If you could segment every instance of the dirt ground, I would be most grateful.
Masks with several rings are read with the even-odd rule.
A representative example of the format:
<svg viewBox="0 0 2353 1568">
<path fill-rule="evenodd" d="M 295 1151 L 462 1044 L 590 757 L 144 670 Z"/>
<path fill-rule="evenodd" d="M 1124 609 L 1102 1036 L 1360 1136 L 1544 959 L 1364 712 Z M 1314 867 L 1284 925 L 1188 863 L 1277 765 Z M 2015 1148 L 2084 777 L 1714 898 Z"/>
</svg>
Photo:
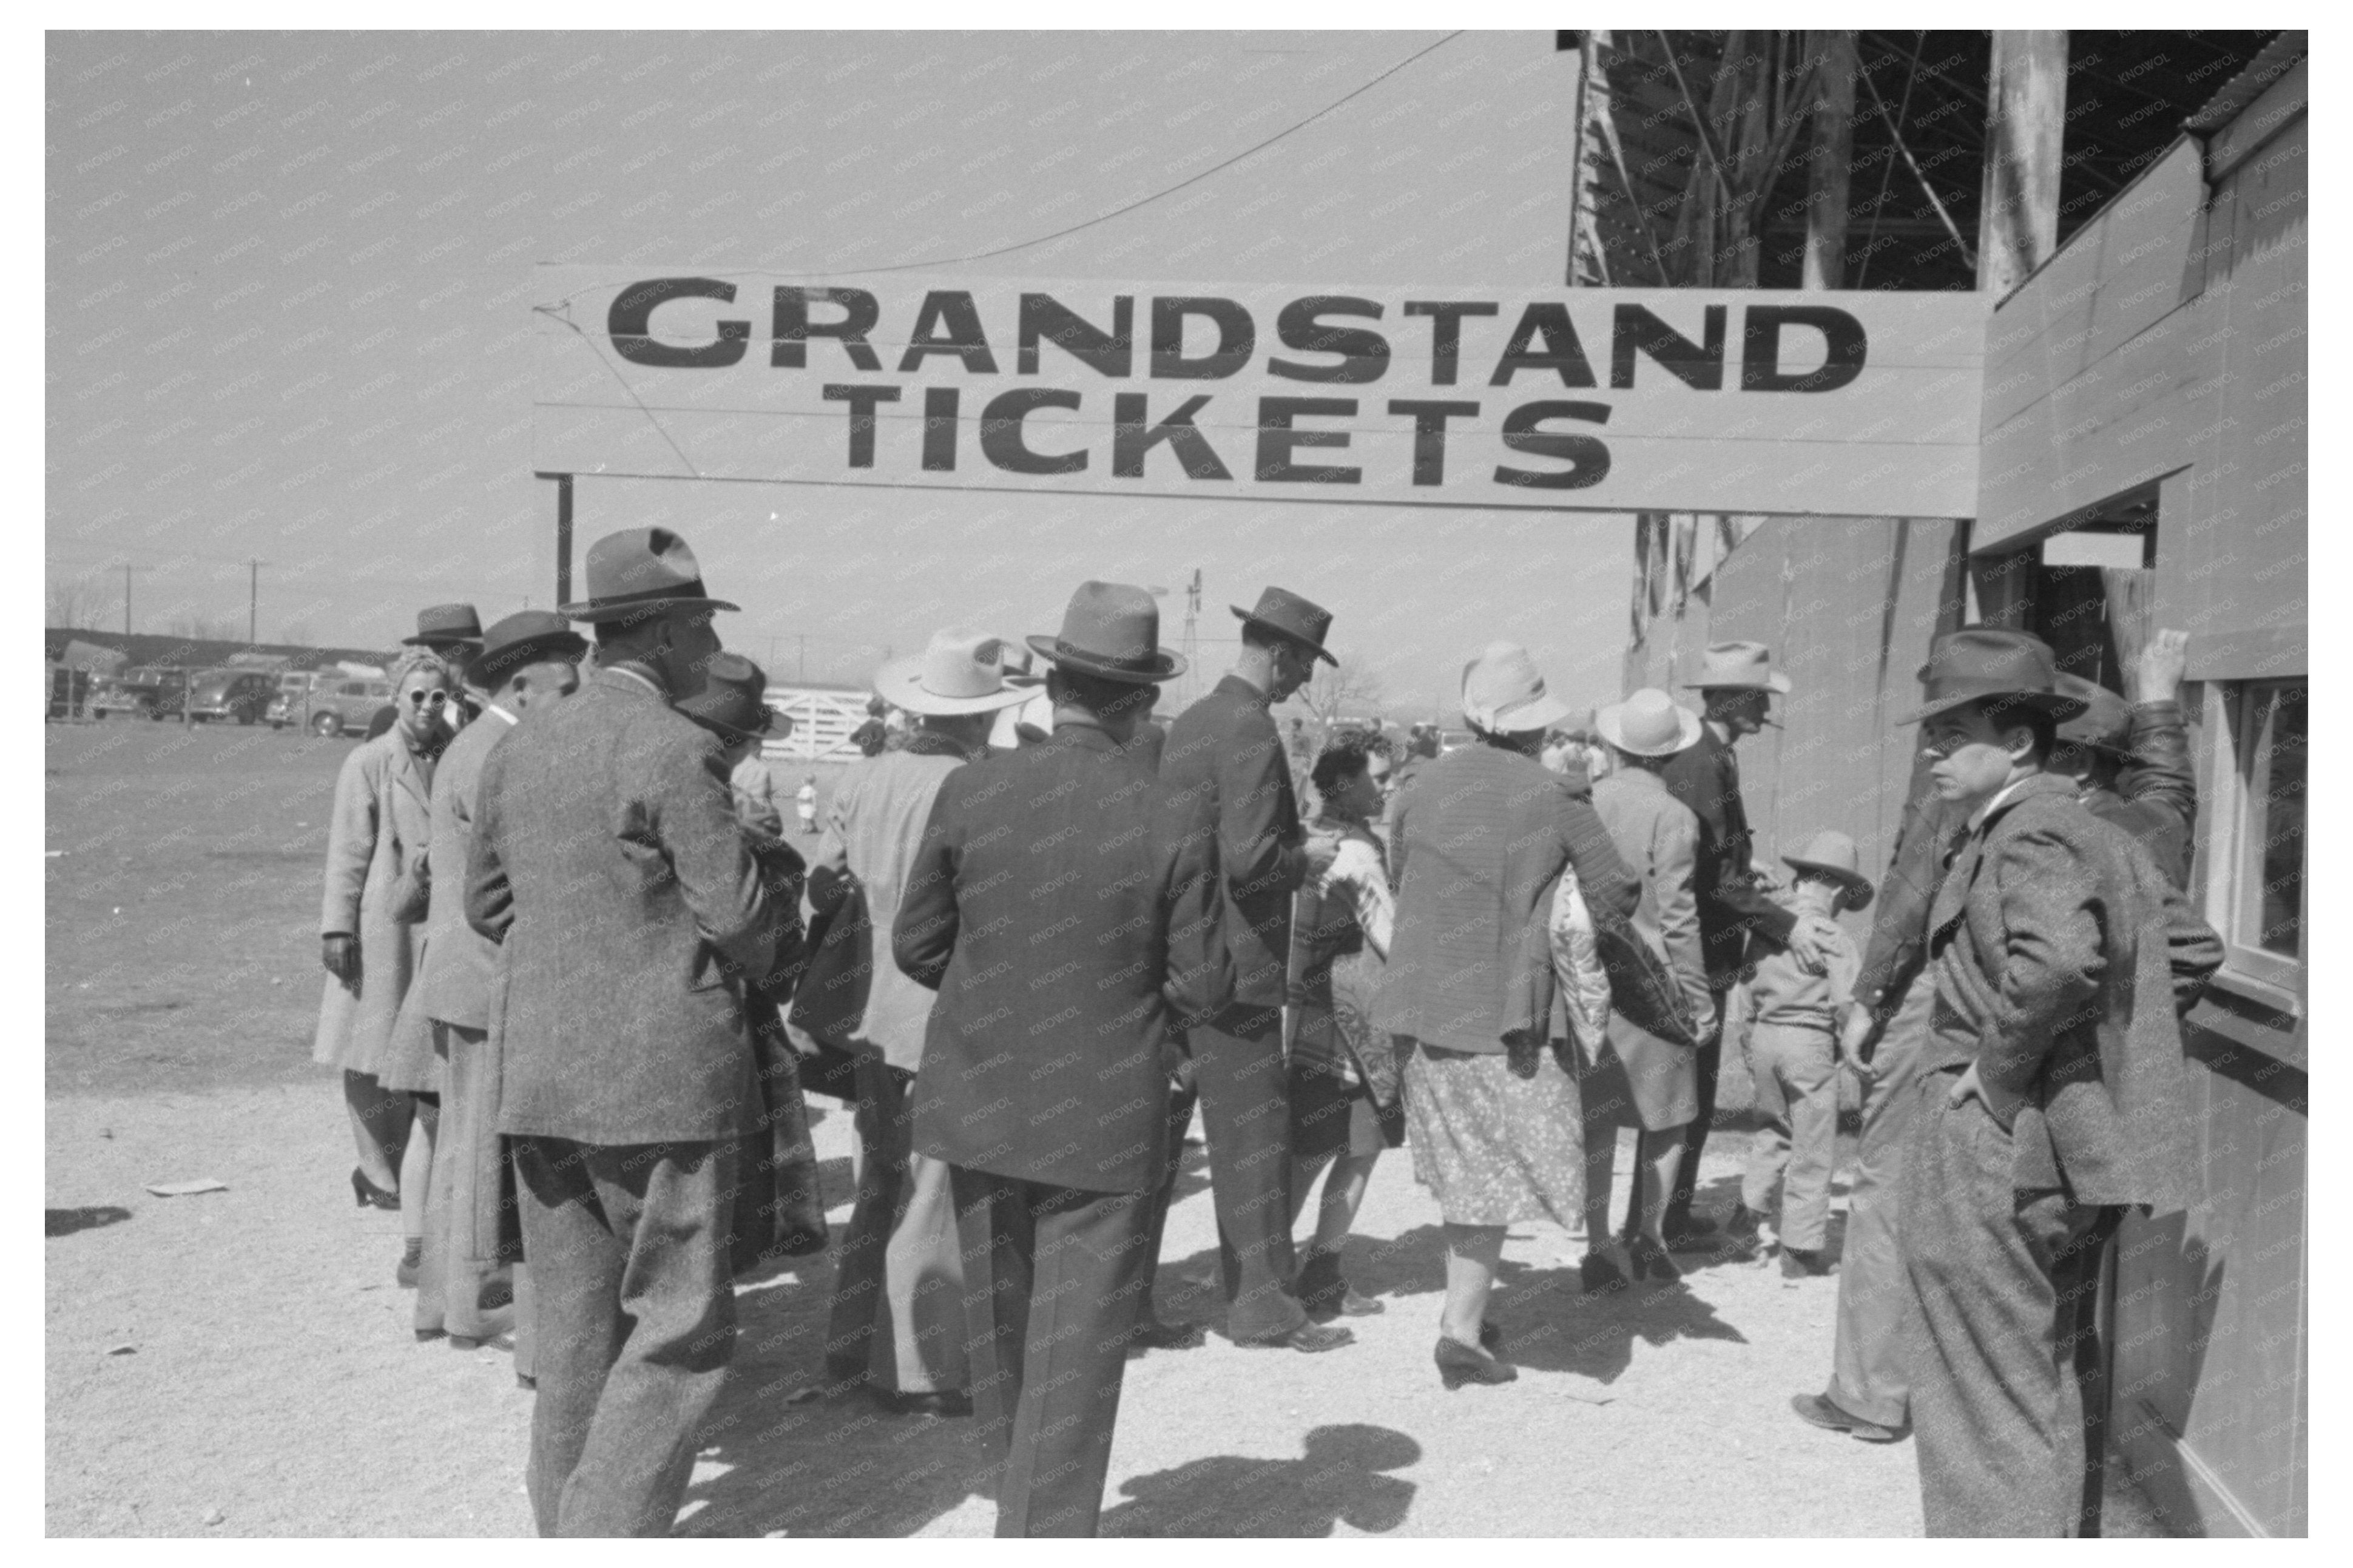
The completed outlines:
<svg viewBox="0 0 2353 1568">
<path fill-rule="evenodd" d="M 317 994 L 317 879 L 333 773 L 350 745 L 251 730 L 111 724 L 47 727 L 46 1255 L 47 1529 L 50 1535 L 525 1535 L 532 1524 L 520 1483 L 531 1406 L 502 1353 L 416 1342 L 396 1286 L 397 1215 L 353 1208 L 345 1179 L 353 1159 L 334 1077 L 307 1061 Z M 1105 1502 L 1107 1535 L 1916 1535 L 1921 1522 L 1911 1446 L 1869 1446 L 1799 1424 L 1787 1401 L 1826 1383 L 1836 1280 L 1783 1281 L 1771 1263 L 1700 1265 L 1683 1283 L 1595 1302 L 1577 1294 L 1577 1239 L 1545 1224 L 1514 1228 L 1495 1310 L 1519 1383 L 1445 1393 L 1430 1361 L 1443 1284 L 1436 1212 L 1401 1150 L 1379 1166 L 1347 1262 L 1350 1279 L 1388 1310 L 1356 1322 L 1357 1345 L 1323 1356 L 1240 1350 L 1224 1340 L 1131 1361 Z M 741 1337 L 733 1372 L 703 1441 L 681 1532 L 985 1536 L 994 1527 L 993 1478 L 964 1421 L 881 1415 L 862 1404 L 786 1404 L 812 1378 L 833 1266 L 823 1256 L 739 1284 Z M 1213 1321 L 1214 1234 L 1200 1150 L 1192 1149 L 1157 1284 L 1163 1315 Z M 836 1223 L 847 1217 L 849 1117 L 833 1111 L 816 1128 Z M 1725 1131 L 1711 1143 L 1704 1192 L 1717 1213 L 1728 1207 L 1746 1135 Z M 166 1200 L 144 1184 L 205 1176 L 227 1192 Z"/>
</svg>

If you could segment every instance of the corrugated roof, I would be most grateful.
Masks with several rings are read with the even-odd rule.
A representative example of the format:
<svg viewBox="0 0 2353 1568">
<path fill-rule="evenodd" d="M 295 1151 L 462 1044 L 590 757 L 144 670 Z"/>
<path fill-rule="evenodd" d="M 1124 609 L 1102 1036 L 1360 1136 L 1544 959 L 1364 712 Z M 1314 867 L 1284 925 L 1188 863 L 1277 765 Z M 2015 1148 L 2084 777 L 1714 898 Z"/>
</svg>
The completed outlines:
<svg viewBox="0 0 2353 1568">
<path fill-rule="evenodd" d="M 2292 30 L 2281 32 L 2202 107 L 2185 121 L 2182 129 L 2200 134 L 2219 130 L 2253 103 L 2261 93 L 2308 54 L 2308 31 Z"/>
</svg>

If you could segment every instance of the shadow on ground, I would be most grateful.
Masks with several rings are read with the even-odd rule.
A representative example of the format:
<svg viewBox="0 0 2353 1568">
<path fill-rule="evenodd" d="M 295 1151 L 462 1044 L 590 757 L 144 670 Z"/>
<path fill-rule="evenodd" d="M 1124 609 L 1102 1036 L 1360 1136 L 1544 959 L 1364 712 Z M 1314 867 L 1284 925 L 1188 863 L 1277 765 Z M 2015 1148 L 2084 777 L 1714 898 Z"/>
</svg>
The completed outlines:
<svg viewBox="0 0 2353 1568">
<path fill-rule="evenodd" d="M 1317 1427 L 1305 1436 L 1302 1458 L 1261 1459 L 1220 1455 L 1132 1478 L 1118 1488 L 1123 1500 L 1106 1509 L 1100 1525 L 1103 1536 L 1325 1538 L 1343 1521 L 1356 1531 L 1380 1534 L 1404 1523 L 1417 1489 L 1414 1483 L 1384 1472 L 1410 1467 L 1423 1457 L 1419 1443 L 1405 1434 L 1378 1425 L 1355 1424 Z"/>
<path fill-rule="evenodd" d="M 131 1218 L 130 1211 L 120 1206 L 101 1205 L 86 1207 L 45 1209 L 45 1237 L 53 1238 L 75 1234 L 81 1231 L 111 1225 Z"/>
</svg>

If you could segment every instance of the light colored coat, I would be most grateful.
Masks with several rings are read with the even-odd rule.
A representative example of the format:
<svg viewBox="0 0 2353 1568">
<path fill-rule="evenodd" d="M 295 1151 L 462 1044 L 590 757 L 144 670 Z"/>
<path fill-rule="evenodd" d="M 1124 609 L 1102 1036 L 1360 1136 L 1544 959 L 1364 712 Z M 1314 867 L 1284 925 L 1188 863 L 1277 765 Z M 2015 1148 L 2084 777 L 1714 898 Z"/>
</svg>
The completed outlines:
<svg viewBox="0 0 2353 1568">
<path fill-rule="evenodd" d="M 470 842 L 479 801 L 482 767 L 492 748 L 505 738 L 517 722 L 494 706 L 463 728 L 449 744 L 437 768 L 431 810 L 431 861 L 438 886 L 431 902 L 418 1001 L 428 1018 L 478 1031 L 489 1030 L 498 945 L 470 928 L 465 917 L 465 893 L 470 866 Z"/>
<path fill-rule="evenodd" d="M 1713 1026 L 1714 1008 L 1702 939 L 1696 884 L 1701 826 L 1694 813 L 1675 798 L 1659 775 L 1637 767 L 1625 767 L 1593 785 L 1593 805 L 1620 856 L 1640 885 L 1640 895 L 1630 921 L 1639 938 L 1664 960 L 1702 1036 Z M 1638 1030 L 1621 1012 L 1612 1012 L 1609 1028 L 1614 1039 Z"/>
<path fill-rule="evenodd" d="M 360 982 L 355 993 L 332 975 L 325 976 L 312 1057 L 319 1064 L 374 1074 L 382 1070 L 404 998 L 412 981 L 423 934 L 416 920 L 425 912 L 427 853 L 430 835 L 430 776 L 395 730 L 357 747 L 345 760 L 337 779 L 326 857 L 321 933 L 349 933 L 359 940 Z"/>
</svg>

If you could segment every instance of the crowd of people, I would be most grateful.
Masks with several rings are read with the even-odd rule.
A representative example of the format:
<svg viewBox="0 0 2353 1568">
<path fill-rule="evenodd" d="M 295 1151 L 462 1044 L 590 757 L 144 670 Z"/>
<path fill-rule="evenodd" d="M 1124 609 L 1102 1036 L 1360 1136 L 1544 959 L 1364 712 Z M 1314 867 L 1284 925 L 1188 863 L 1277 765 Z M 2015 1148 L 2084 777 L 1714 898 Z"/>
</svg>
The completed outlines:
<svg viewBox="0 0 2353 1568">
<path fill-rule="evenodd" d="M 1489 1300 L 1507 1226 L 1541 1218 L 1585 1236 L 1579 1287 L 1596 1296 L 1672 1286 L 1695 1250 L 1839 1279 L 1829 1386 L 1791 1402 L 1802 1420 L 1872 1442 L 1915 1436 L 1931 1534 L 2073 1533 L 2097 1526 L 2098 1407 L 2084 1401 L 2089 1288 L 2122 1212 L 2185 1198 L 2191 1154 L 2177 1022 L 2221 954 L 2180 895 L 2195 802 L 2179 703 L 2182 637 L 2153 637 L 2125 700 L 2058 671 L 2049 648 L 2019 632 L 1967 627 L 1936 641 L 1917 714 L 1928 779 L 1876 887 L 1847 833 L 1825 830 L 1773 874 L 1755 862 L 1736 751 L 1791 685 L 1757 643 L 1710 647 L 1682 701 L 1655 687 L 1577 716 L 1517 643 L 1492 642 L 1461 668 L 1466 747 L 1343 730 L 1305 759 L 1271 714 L 1332 658 L 1326 610 L 1279 587 L 1243 609 L 1234 667 L 1171 720 L 1153 709 L 1185 662 L 1161 646 L 1153 596 L 1126 584 L 1081 584 L 1057 632 L 1016 640 L 951 629 L 876 674 L 873 722 L 820 815 L 813 775 L 797 788 L 796 850 L 760 748 L 782 730 L 758 666 L 720 647 L 717 599 L 675 533 L 641 527 L 593 545 L 584 601 L 480 626 L 468 606 L 435 607 L 396 665 L 393 721 L 343 767 L 328 848 L 317 1060 L 343 1070 L 358 1202 L 400 1211 L 418 1337 L 509 1346 L 535 1402 L 526 1483 L 542 1534 L 665 1534 L 732 1353 L 736 1276 L 830 1245 L 804 1096 L 855 1106 L 857 1179 L 814 1393 L 860 1391 L 890 1411 L 974 1418 L 998 1459 L 998 1535 L 1093 1534 L 1129 1354 L 1200 1343 L 1206 1325 L 1162 1319 L 1152 1289 L 1188 1128 L 1205 1131 L 1226 1334 L 1242 1347 L 1334 1353 L 1385 1303 L 1348 1281 L 1345 1242 L 1378 1160 L 1403 1145 L 1442 1223 L 1445 1282 L 1432 1361 L 1448 1390 L 1516 1379 Z M 1746 1051 L 1759 1118 L 1736 1208 L 1711 1217 L 1694 1202 L 1726 1041 Z M 1841 1073 L 1862 1083 L 1862 1130 L 1841 1255 L 1827 1224 Z M 1618 1129 L 1635 1130 L 1634 1190 L 1611 1221 Z M 1840 915 L 1875 912 L 1860 953 Z"/>
</svg>

